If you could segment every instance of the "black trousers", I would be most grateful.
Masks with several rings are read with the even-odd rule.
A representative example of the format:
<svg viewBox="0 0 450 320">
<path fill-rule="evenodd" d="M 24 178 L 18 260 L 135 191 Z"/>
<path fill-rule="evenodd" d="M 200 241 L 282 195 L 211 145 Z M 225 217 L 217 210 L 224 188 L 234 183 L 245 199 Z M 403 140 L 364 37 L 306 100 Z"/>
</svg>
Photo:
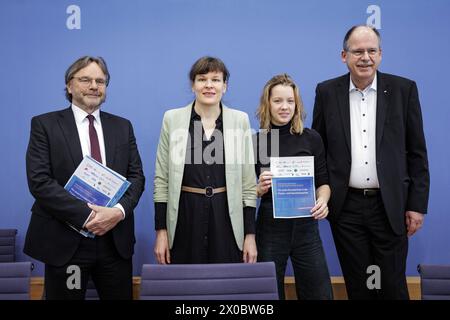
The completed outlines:
<svg viewBox="0 0 450 320">
<path fill-rule="evenodd" d="M 387 217 L 380 194 L 369 197 L 349 190 L 343 209 L 336 222 L 331 223 L 331 227 L 344 278 L 349 299 L 377 299 L 402 300 L 409 299 L 405 274 L 406 270 L 406 261 L 408 249 L 408 239 L 406 233 L 398 235 L 393 232 Z M 379 289 L 371 287 L 375 284 L 374 269 L 368 271 L 369 266 L 379 266 L 380 274 Z"/>
<path fill-rule="evenodd" d="M 101 300 L 132 300 L 132 259 L 124 259 L 120 257 L 114 245 L 111 232 L 103 236 L 98 236 L 93 239 L 89 238 L 83 238 L 74 256 L 66 265 L 57 267 L 45 264 L 45 295 L 47 300 L 83 300 L 85 297 L 88 279 L 92 278 L 99 296 Z M 75 277 L 80 276 L 78 281 Z M 79 288 L 75 287 L 79 283 Z M 79 272 L 75 271 L 79 268 Z"/>
<path fill-rule="evenodd" d="M 284 283 L 286 266 L 289 258 L 291 259 L 295 278 L 296 293 L 299 300 L 332 300 L 333 296 L 329 273 L 318 225 L 318 221 L 311 218 L 281 219 L 273 219 L 272 203 L 261 203 L 258 213 L 256 232 L 256 240 L 258 252 L 258 262 L 263 261 L 274 261 L 276 267 L 276 271 L 278 290 L 280 300 L 285 300 L 285 290 Z"/>
</svg>

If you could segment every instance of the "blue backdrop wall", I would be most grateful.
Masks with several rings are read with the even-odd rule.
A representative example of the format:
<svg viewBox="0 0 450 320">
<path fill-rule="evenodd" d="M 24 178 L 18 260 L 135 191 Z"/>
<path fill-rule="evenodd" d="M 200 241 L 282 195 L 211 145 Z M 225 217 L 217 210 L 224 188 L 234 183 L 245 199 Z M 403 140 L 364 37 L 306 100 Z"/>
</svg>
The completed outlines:
<svg viewBox="0 0 450 320">
<path fill-rule="evenodd" d="M 346 66 L 339 61 L 342 39 L 349 26 L 368 22 L 376 25 L 382 34 L 383 59 L 380 70 L 416 80 L 419 88 L 431 171 L 431 189 L 428 215 L 422 230 L 411 238 L 407 271 L 408 275 L 417 275 L 416 268 L 417 263 L 450 263 L 448 197 L 450 186 L 448 135 L 450 112 L 448 108 L 448 87 L 450 40 L 450 0 L 415 1 L 407 0 L 369 2 L 358 0 L 335 1 L 317 0 L 304 1 L 286 0 L 166 0 L 154 1 L 136 0 L 42 1 L 24 0 L 1 0 L 0 5 L 0 60 L 2 64 L 0 82 L 1 125 L 0 188 L 0 228 L 15 228 L 19 229 L 17 253 L 19 261 L 30 260 L 22 251 L 33 199 L 28 190 L 25 171 L 25 156 L 29 135 L 30 118 L 34 115 L 67 107 L 68 103 L 64 97 L 64 72 L 73 61 L 83 55 L 101 55 L 108 63 L 112 77 L 103 109 L 130 119 L 134 125 L 147 179 L 146 190 L 136 210 L 136 252 L 134 256 L 134 273 L 139 274 L 142 263 L 153 263 L 154 226 L 153 222 L 152 185 L 155 155 L 163 112 L 168 109 L 185 105 L 193 99 L 187 75 L 190 67 L 199 56 L 214 55 L 224 60 L 231 72 L 231 77 L 225 103 L 249 113 L 254 128 L 258 127 L 254 114 L 263 85 L 272 75 L 288 72 L 299 84 L 307 113 L 307 126 L 311 124 L 315 85 L 319 82 L 347 72 Z M 331 274 L 337 276 L 341 273 L 328 223 L 324 220 L 320 226 Z M 37 262 L 34 275 L 43 275 L 43 265 Z"/>
</svg>

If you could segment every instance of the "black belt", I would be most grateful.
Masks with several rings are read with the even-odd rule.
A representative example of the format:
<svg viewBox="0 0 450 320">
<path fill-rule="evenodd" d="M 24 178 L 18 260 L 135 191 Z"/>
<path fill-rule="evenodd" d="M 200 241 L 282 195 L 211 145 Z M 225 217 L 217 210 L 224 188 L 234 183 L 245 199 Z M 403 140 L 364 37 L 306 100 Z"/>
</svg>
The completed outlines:
<svg viewBox="0 0 450 320">
<path fill-rule="evenodd" d="M 381 195 L 381 193 L 380 189 L 374 189 L 376 188 L 368 189 L 362 189 L 349 187 L 348 191 L 352 193 L 362 195 L 365 197 L 374 197 L 380 195 Z"/>
</svg>

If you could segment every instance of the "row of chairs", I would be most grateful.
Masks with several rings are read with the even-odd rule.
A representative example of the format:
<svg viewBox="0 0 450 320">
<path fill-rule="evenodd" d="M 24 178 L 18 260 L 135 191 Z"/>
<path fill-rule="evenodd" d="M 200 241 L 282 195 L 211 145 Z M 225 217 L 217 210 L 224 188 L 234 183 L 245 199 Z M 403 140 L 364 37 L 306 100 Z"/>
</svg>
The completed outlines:
<svg viewBox="0 0 450 320">
<path fill-rule="evenodd" d="M 33 266 L 31 262 L 15 262 L 15 247 L 17 231 L 16 229 L 0 229 L 0 300 L 28 300 L 30 297 L 29 293 L 30 289 L 30 283 L 31 273 Z"/>
<path fill-rule="evenodd" d="M 277 286 L 275 274 L 275 267 L 273 262 L 262 262 L 254 264 L 237 263 L 233 264 L 212 264 L 202 265 L 198 264 L 182 265 L 157 265 L 149 264 L 143 265 L 141 278 L 140 295 L 140 300 L 274 300 L 278 299 Z M 31 262 L 1 262 L 0 267 L 0 300 L 29 300 Z M 92 300 L 99 299 L 94 285 L 90 281 L 85 299 Z"/>
<path fill-rule="evenodd" d="M 140 299 L 169 300 L 196 300 L 200 299 L 217 300 L 273 300 L 278 299 L 274 262 L 246 264 L 173 265 L 143 265 L 141 277 Z M 15 262 L 15 241 L 17 230 L 13 229 L 0 229 L 0 300 L 11 299 L 18 300 L 29 299 L 31 271 L 33 266 L 31 262 Z M 419 265 L 418 270 L 421 277 L 421 291 L 423 300 L 434 300 L 443 299 L 450 300 L 450 265 Z M 94 284 L 90 280 L 86 295 L 86 299 L 99 299 Z"/>
<path fill-rule="evenodd" d="M 197 265 L 153 265 L 147 264 L 142 267 L 140 294 L 140 299 L 166 300 L 173 299 L 180 299 L 195 300 L 199 299 L 218 300 L 270 300 L 278 299 L 277 286 L 275 272 L 275 266 L 273 262 L 252 264 L 219 264 Z M 32 262 L 15 262 L 15 245 L 17 230 L 13 229 L 0 229 L 0 300 L 12 299 L 21 300 L 30 298 L 30 283 L 32 266 Z M 90 280 L 87 286 L 86 299 L 99 299 L 94 283 Z"/>
</svg>

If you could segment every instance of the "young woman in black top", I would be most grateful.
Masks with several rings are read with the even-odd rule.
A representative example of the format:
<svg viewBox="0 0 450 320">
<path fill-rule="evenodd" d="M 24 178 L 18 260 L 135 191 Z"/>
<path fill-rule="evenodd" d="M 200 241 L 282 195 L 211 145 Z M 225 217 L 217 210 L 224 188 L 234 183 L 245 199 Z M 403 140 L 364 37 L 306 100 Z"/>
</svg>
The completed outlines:
<svg viewBox="0 0 450 320">
<path fill-rule="evenodd" d="M 257 193 L 261 200 L 258 212 L 256 231 L 256 238 L 258 253 L 258 261 L 274 261 L 276 266 L 279 295 L 280 299 L 284 299 L 284 280 L 286 264 L 290 256 L 293 267 L 295 278 L 297 297 L 301 299 L 332 299 L 332 292 L 329 274 L 318 226 L 318 220 L 325 218 L 328 214 L 327 203 L 330 197 L 330 192 L 323 143 L 319 134 L 313 129 L 303 128 L 304 111 L 298 88 L 292 79 L 286 74 L 274 76 L 264 87 L 257 113 L 260 124 L 260 131 L 256 137 L 257 152 L 256 175 L 258 176 Z M 311 210 L 312 217 L 282 219 L 273 217 L 272 194 L 271 187 L 270 156 L 289 157 L 314 156 L 314 163 L 316 195 L 316 204 Z"/>
</svg>

